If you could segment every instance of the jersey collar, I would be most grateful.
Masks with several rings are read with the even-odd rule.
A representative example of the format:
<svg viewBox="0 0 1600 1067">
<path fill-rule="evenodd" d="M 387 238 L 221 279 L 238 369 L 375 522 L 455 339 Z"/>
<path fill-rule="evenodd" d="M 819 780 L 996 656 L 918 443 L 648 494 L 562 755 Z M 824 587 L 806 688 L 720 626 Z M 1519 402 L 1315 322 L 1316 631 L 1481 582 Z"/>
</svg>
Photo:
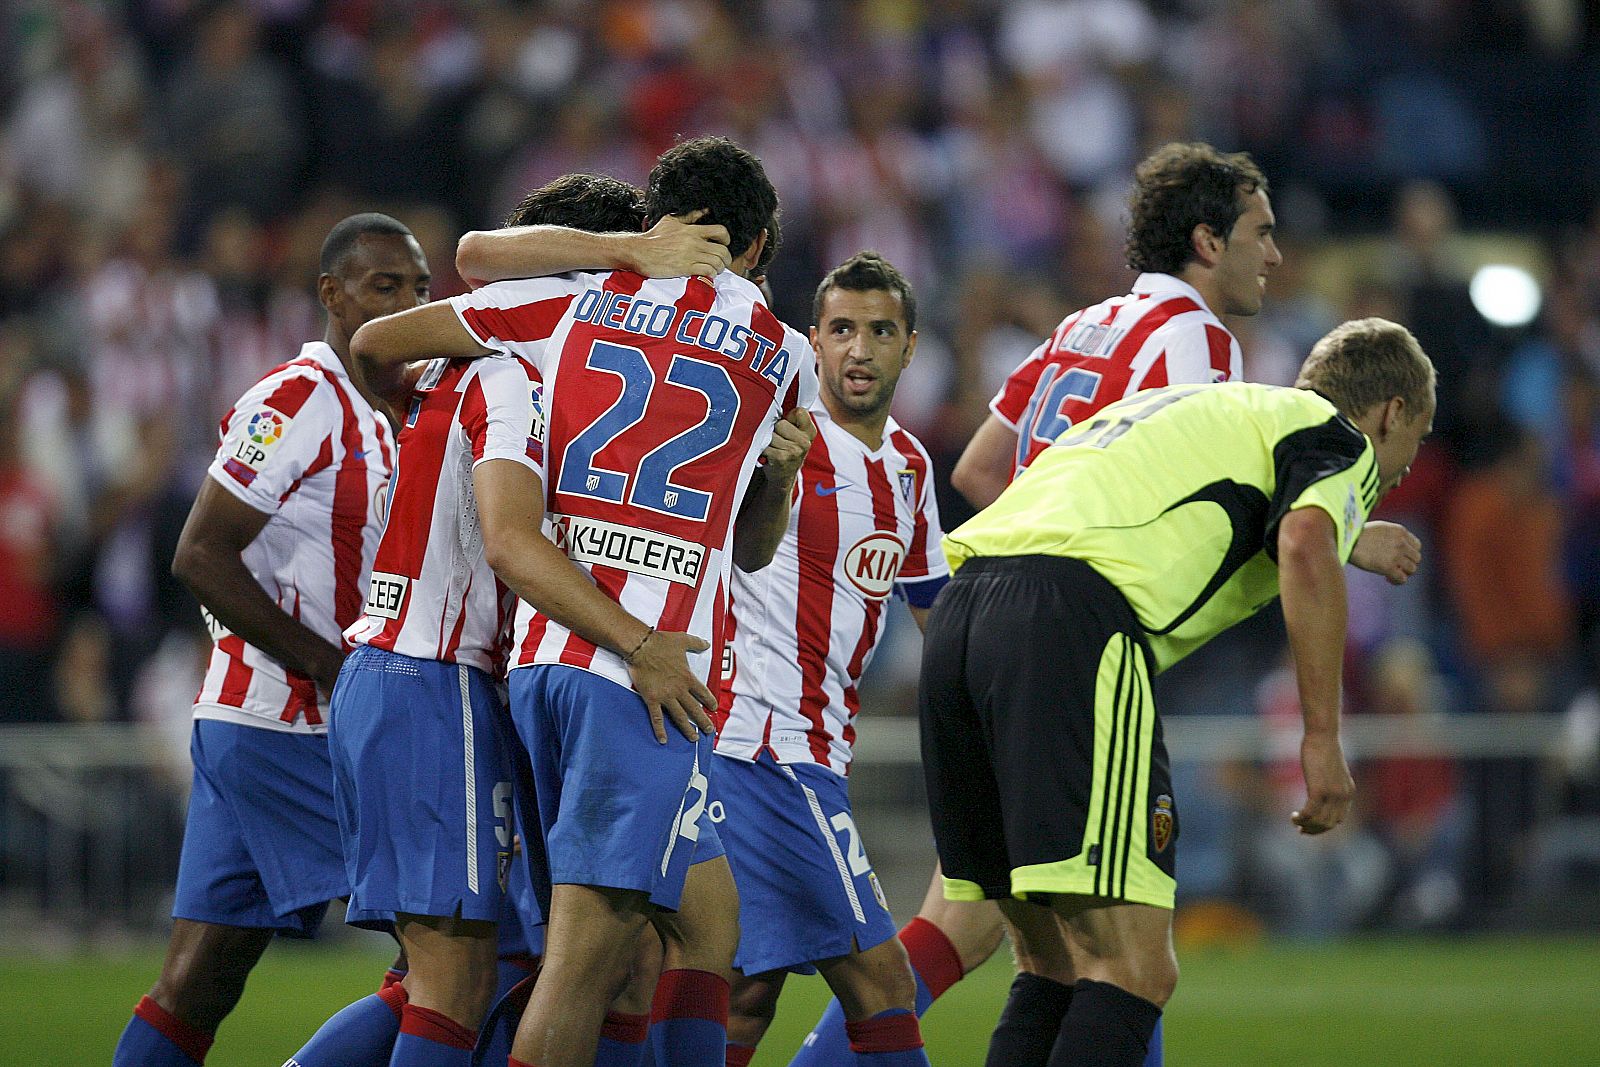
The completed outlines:
<svg viewBox="0 0 1600 1067">
<path fill-rule="evenodd" d="M 314 360 L 325 369 L 343 379 L 349 380 L 347 371 L 334 350 L 326 342 L 318 340 L 304 343 L 299 358 Z"/>
<path fill-rule="evenodd" d="M 1147 294 L 1153 297 L 1187 296 L 1207 311 L 1211 310 L 1205 299 L 1193 286 L 1173 275 L 1162 273 L 1143 273 L 1138 276 L 1131 291 L 1135 294 Z"/>
<path fill-rule="evenodd" d="M 819 393 L 818 399 L 809 408 L 820 434 L 827 425 L 835 427 L 840 438 L 846 439 L 858 450 L 868 457 L 876 459 L 882 457 L 892 445 L 892 435 L 900 429 L 892 414 L 887 417 L 880 443 L 876 449 L 870 448 L 855 435 L 843 429 L 833 419 Z"/>
</svg>

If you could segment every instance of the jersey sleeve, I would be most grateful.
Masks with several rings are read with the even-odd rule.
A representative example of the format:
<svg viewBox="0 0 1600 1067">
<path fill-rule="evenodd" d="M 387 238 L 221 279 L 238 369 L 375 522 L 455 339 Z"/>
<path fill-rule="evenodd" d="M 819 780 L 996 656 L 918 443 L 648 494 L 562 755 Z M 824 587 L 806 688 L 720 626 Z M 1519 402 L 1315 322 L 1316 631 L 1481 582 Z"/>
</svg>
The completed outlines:
<svg viewBox="0 0 1600 1067">
<path fill-rule="evenodd" d="M 1042 343 L 1020 364 L 1013 370 L 989 404 L 989 410 L 1010 429 L 1018 431 L 1029 401 L 1048 362 L 1046 355 L 1053 342 L 1053 338 Z"/>
<path fill-rule="evenodd" d="M 1325 511 L 1335 524 L 1340 563 L 1347 562 L 1355 542 L 1377 502 L 1379 483 L 1375 449 L 1364 435 L 1344 417 L 1338 416 L 1324 423 L 1293 432 L 1280 440 L 1273 453 L 1277 487 L 1270 501 L 1264 548 L 1271 559 L 1277 560 L 1277 532 L 1284 517 L 1292 510 L 1315 506 Z"/>
<path fill-rule="evenodd" d="M 544 347 L 541 343 L 550 339 L 577 296 L 597 284 L 597 275 L 576 273 L 556 276 L 495 282 L 468 293 L 449 298 L 449 302 L 462 324 L 481 345 L 504 354 L 522 354 L 530 357 L 542 372 L 538 358 Z"/>
<path fill-rule="evenodd" d="M 481 360 L 467 384 L 460 408 L 460 423 L 470 445 L 474 466 L 491 459 L 508 459 L 538 471 L 542 456 L 539 440 L 534 433 L 534 385 L 523 360 Z"/>
<path fill-rule="evenodd" d="M 221 444 L 207 474 L 247 505 L 263 513 L 274 514 L 301 480 L 332 461 L 332 441 L 342 427 L 343 410 L 330 385 L 313 369 L 297 367 L 268 376 L 241 397 L 223 428 Z"/>
<path fill-rule="evenodd" d="M 949 579 L 950 571 L 942 549 L 943 532 L 931 475 L 932 467 L 926 452 L 918 449 L 922 467 L 912 475 L 920 482 L 921 499 L 913 521 L 912 538 L 896 582 L 897 590 L 912 607 L 930 608 L 934 599 Z"/>
<path fill-rule="evenodd" d="M 1162 331 L 1170 335 L 1162 340 L 1167 385 L 1190 384 L 1208 384 L 1221 381 L 1240 380 L 1242 376 L 1242 357 L 1238 344 L 1229 331 L 1213 322 L 1206 321 L 1197 313 L 1176 318 Z"/>
</svg>

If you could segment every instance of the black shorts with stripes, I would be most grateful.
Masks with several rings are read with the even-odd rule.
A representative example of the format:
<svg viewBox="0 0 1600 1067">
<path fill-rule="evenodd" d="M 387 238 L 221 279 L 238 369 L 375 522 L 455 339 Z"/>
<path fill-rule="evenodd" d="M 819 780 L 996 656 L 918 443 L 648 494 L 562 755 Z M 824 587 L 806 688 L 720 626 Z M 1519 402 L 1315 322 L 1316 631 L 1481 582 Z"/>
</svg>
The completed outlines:
<svg viewBox="0 0 1600 1067">
<path fill-rule="evenodd" d="M 927 622 L 919 697 L 924 765 L 937 844 L 950 899 L 993 899 L 1037 893 L 1080 894 L 1171 908 L 1173 903 L 1177 817 L 1167 756 L 1150 688 L 1153 660 L 1132 609 L 1117 589 L 1082 560 L 1046 556 L 970 559 L 941 593 Z"/>
</svg>

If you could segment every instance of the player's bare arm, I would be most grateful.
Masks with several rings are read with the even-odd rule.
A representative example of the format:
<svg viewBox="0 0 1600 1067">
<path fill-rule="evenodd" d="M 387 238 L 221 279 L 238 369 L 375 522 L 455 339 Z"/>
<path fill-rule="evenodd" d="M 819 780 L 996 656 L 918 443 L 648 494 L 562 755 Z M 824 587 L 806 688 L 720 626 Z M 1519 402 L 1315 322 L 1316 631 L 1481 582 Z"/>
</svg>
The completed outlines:
<svg viewBox="0 0 1600 1067">
<path fill-rule="evenodd" d="M 541 225 L 468 232 L 458 242 L 457 271 L 475 288 L 493 281 L 550 275 L 585 269 L 618 269 L 632 271 L 650 278 L 697 276 L 711 278 L 728 268 L 731 261 L 726 227 L 696 223 L 704 211 L 663 218 L 641 233 L 595 233 L 555 226 Z"/>
<path fill-rule="evenodd" d="M 346 653 L 286 613 L 269 597 L 245 565 L 241 555 L 268 523 L 270 516 L 245 504 L 208 477 L 203 483 L 180 536 L 171 572 L 188 587 L 216 622 L 289 669 L 311 677 L 324 692 L 331 692 Z"/>
<path fill-rule="evenodd" d="M 373 393 L 392 407 L 402 407 L 415 379 L 410 364 L 442 357 L 472 357 L 485 355 L 491 351 L 480 344 L 462 324 L 447 301 L 436 301 L 395 314 L 371 320 L 360 327 L 350 339 L 350 352 L 352 361 Z"/>
<path fill-rule="evenodd" d="M 1347 618 L 1347 597 L 1332 518 L 1318 507 L 1306 507 L 1291 511 L 1280 524 L 1277 543 L 1282 606 L 1294 661 L 1304 724 L 1301 758 L 1307 793 L 1307 803 L 1290 817 L 1303 833 L 1318 834 L 1337 826 L 1347 815 L 1355 790 L 1339 738 L 1341 676 Z"/>
<path fill-rule="evenodd" d="M 686 654 L 707 650 L 708 642 L 685 633 L 655 631 L 609 598 L 540 531 L 545 491 L 537 474 L 521 464 L 507 460 L 488 460 L 475 467 L 473 483 L 487 561 L 496 574 L 521 598 L 563 627 L 620 655 L 627 661 L 634 685 L 649 710 L 653 730 L 658 741 L 666 743 L 665 715 L 689 741 L 714 731 L 706 709 L 716 707 L 716 700 L 687 664 Z"/>
<path fill-rule="evenodd" d="M 987 417 L 967 445 L 951 474 L 951 483 L 975 508 L 982 509 L 998 498 L 1010 481 L 1016 463 L 1017 433 L 991 413 Z"/>
<path fill-rule="evenodd" d="M 1421 560 L 1421 541 L 1401 524 L 1384 521 L 1371 521 L 1366 524 L 1357 539 L 1350 556 L 1350 562 L 1361 569 L 1384 577 L 1393 585 L 1403 585 L 1418 570 Z"/>
<path fill-rule="evenodd" d="M 734 531 L 733 554 L 735 565 L 747 573 L 759 570 L 771 562 L 788 526 L 795 481 L 817 433 L 817 426 L 804 408 L 794 408 L 776 423 L 771 441 L 762 453 L 763 465 L 755 471 L 739 510 Z"/>
</svg>

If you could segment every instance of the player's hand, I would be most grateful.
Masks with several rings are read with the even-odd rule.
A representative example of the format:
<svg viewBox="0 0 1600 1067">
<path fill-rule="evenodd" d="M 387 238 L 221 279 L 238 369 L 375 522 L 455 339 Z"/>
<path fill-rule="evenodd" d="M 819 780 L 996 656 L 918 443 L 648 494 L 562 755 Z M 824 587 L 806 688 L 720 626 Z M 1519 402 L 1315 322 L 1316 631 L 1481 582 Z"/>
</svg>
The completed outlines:
<svg viewBox="0 0 1600 1067">
<path fill-rule="evenodd" d="M 693 276 L 714 277 L 730 265 L 729 234 L 725 226 L 696 223 L 706 212 L 705 208 L 682 215 L 662 217 L 650 230 L 638 235 L 633 242 L 633 270 L 649 278 L 668 278 Z"/>
<path fill-rule="evenodd" d="M 646 704 L 655 736 L 659 744 L 667 743 L 665 719 L 670 718 L 674 726 L 691 742 L 698 741 L 701 734 L 713 734 L 714 726 L 707 712 L 716 707 L 717 701 L 687 664 L 687 653 L 704 651 L 710 647 L 707 641 L 686 633 L 652 630 L 628 662 L 629 672 L 635 689 Z"/>
<path fill-rule="evenodd" d="M 320 692 L 331 694 L 334 688 L 346 654 L 342 649 L 329 645 L 324 653 L 319 654 L 314 662 L 309 665 L 308 673 L 317 686 Z"/>
<path fill-rule="evenodd" d="M 792 485 L 817 434 L 817 428 L 807 409 L 796 407 L 784 415 L 775 425 L 772 439 L 761 454 L 766 476 L 783 485 Z"/>
<path fill-rule="evenodd" d="M 1400 524 L 1383 521 L 1374 521 L 1366 524 L 1352 549 L 1350 562 L 1361 569 L 1384 577 L 1393 585 L 1402 585 L 1417 571 L 1421 561 L 1421 544 L 1418 538 Z"/>
<path fill-rule="evenodd" d="M 1307 800 L 1300 810 L 1292 813 L 1291 820 L 1305 835 L 1320 834 L 1340 824 L 1348 813 L 1354 795 L 1354 785 L 1337 735 L 1306 735 L 1301 744 L 1302 767 L 1307 791 Z"/>
</svg>

